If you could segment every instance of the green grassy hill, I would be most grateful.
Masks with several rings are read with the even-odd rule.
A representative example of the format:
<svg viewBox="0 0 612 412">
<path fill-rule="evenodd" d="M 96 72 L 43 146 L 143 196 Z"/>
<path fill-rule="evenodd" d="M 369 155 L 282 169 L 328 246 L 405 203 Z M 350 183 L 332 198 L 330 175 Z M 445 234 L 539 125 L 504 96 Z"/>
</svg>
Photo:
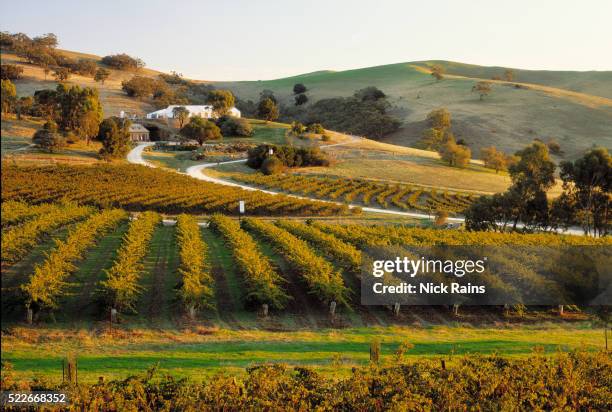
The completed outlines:
<svg viewBox="0 0 612 412">
<path fill-rule="evenodd" d="M 271 89 L 284 105 L 293 105 L 292 86 L 299 81 L 307 86 L 310 103 L 325 98 L 351 95 L 355 90 L 368 86 L 377 86 L 386 93 L 394 107 L 393 113 L 402 120 L 402 129 L 384 139 L 389 143 L 412 146 L 419 140 L 425 125 L 423 121 L 429 111 L 439 107 L 447 107 L 453 115 L 455 136 L 465 139 L 477 155 L 482 146 L 494 145 L 508 152 L 514 152 L 537 138 L 544 140 L 555 138 L 561 145 L 567 158 L 575 157 L 594 144 L 612 148 L 612 98 L 612 72 L 558 72 L 515 70 L 515 82 L 493 81 L 493 93 L 482 101 L 470 91 L 476 81 L 502 75 L 505 69 L 500 67 L 486 67 L 447 62 L 412 62 L 335 72 L 322 71 L 267 81 L 218 82 L 216 86 L 232 89 L 241 99 L 256 100 L 263 89 Z M 434 64 L 443 64 L 448 74 L 444 80 L 437 82 L 430 76 L 428 67 Z"/>
</svg>

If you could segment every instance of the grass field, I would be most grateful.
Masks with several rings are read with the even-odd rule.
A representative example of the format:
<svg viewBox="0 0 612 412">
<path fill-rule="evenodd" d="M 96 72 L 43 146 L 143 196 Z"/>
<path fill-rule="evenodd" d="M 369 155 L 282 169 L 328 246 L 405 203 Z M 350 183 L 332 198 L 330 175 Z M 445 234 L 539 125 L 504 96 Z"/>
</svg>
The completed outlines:
<svg viewBox="0 0 612 412">
<path fill-rule="evenodd" d="M 8 161 L 21 164 L 44 163 L 74 163 L 83 164 L 94 163 L 99 161 L 98 153 L 101 147 L 101 143 L 96 141 L 92 141 L 88 144 L 82 140 L 68 145 L 56 153 L 48 153 L 32 146 L 32 137 L 37 130 L 42 127 L 43 119 L 24 117 L 19 121 L 12 115 L 3 114 L 2 117 L 0 143 L 1 141 L 1 152 L 3 161 Z"/>
<path fill-rule="evenodd" d="M 102 323 L 97 330 L 58 328 L 54 327 L 31 329 L 18 326 L 2 334 L 2 360 L 13 363 L 18 377 L 29 378 L 40 376 L 56 382 L 61 381 L 61 361 L 70 352 L 78 355 L 79 381 L 93 383 L 101 376 L 108 378 L 122 378 L 145 370 L 157 362 L 162 373 L 188 377 L 198 381 L 220 372 L 230 374 L 244 374 L 244 368 L 258 363 L 277 362 L 310 367 L 337 378 L 348 375 L 353 366 L 366 365 L 369 360 L 369 345 L 375 339 L 381 339 L 383 364 L 392 364 L 395 351 L 401 343 L 409 343 L 415 346 L 406 354 L 407 360 L 414 359 L 442 357 L 452 362 L 453 355 L 472 354 L 496 354 L 520 357 L 530 355 L 537 346 L 549 353 L 577 349 L 592 351 L 601 349 L 604 343 L 602 331 L 592 329 L 586 325 L 578 326 L 565 325 L 507 326 L 477 328 L 462 326 L 401 327 L 397 326 L 288 332 L 257 330 L 237 330 L 195 327 L 176 330 L 142 329 L 116 330 L 112 335 Z"/>
</svg>

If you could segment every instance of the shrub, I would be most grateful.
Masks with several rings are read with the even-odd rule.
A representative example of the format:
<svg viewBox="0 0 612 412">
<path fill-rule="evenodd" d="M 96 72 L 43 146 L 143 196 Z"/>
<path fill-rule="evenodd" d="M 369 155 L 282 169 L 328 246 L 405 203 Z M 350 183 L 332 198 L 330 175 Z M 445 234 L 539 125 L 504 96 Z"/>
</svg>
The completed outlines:
<svg viewBox="0 0 612 412">
<path fill-rule="evenodd" d="M 45 123 L 42 129 L 36 131 L 32 139 L 33 143 L 42 149 L 49 152 L 53 153 L 59 151 L 66 146 L 66 140 L 58 131 L 57 125 L 54 121 L 50 120 Z"/>
<path fill-rule="evenodd" d="M 260 171 L 266 175 L 280 174 L 284 170 L 284 166 L 282 162 L 278 158 L 274 157 L 269 157 L 264 160 L 261 167 Z"/>
<path fill-rule="evenodd" d="M 311 148 L 300 148 L 291 146 L 269 145 L 261 145 L 249 150 L 247 165 L 252 168 L 257 169 L 261 168 L 263 161 L 269 157 L 274 157 L 279 159 L 284 166 L 289 167 L 324 166 L 329 166 L 330 162 L 326 154 L 322 152 L 317 147 Z M 272 155 L 269 154 L 272 149 Z"/>
<path fill-rule="evenodd" d="M 144 67 L 145 63 L 141 59 L 132 57 L 126 54 L 117 54 L 113 55 L 109 55 L 102 58 L 102 62 L 103 64 L 118 70 L 135 70 Z"/>
<path fill-rule="evenodd" d="M 320 123 L 310 123 L 307 127 L 307 131 L 312 133 L 319 134 L 323 134 L 325 131 L 323 127 Z"/>
<path fill-rule="evenodd" d="M 180 134 L 186 138 L 196 140 L 201 145 L 210 140 L 216 140 L 222 138 L 221 131 L 214 122 L 210 121 L 199 116 L 190 117 L 190 121 L 180 130 Z"/>
<path fill-rule="evenodd" d="M 298 83 L 294 85 L 293 89 L 293 93 L 296 94 L 296 95 L 305 93 L 307 90 L 306 86 L 305 85 L 301 83 Z"/>
<path fill-rule="evenodd" d="M 166 92 L 169 88 L 166 83 L 160 80 L 141 76 L 134 76 L 128 81 L 122 82 L 122 88 L 128 96 L 142 98 L 149 97 L 153 97 L 157 94 L 159 96 Z"/>
<path fill-rule="evenodd" d="M 249 137 L 254 135 L 254 130 L 252 126 L 248 120 L 231 116 L 223 116 L 218 119 L 217 124 L 219 127 L 223 136 L 227 137 L 232 136 Z"/>
<path fill-rule="evenodd" d="M 84 76 L 94 77 L 98 69 L 98 65 L 94 61 L 86 59 L 80 59 L 75 63 L 71 65 L 70 69 L 74 72 Z"/>
<path fill-rule="evenodd" d="M 294 97 L 295 102 L 295 106 L 299 106 L 303 105 L 308 102 L 308 99 L 307 95 L 303 94 L 299 94 Z"/>
<path fill-rule="evenodd" d="M 3 80 L 17 80 L 21 78 L 23 73 L 23 67 L 15 65 L 7 64 L 2 64 L 0 67 L 0 78 Z"/>
</svg>

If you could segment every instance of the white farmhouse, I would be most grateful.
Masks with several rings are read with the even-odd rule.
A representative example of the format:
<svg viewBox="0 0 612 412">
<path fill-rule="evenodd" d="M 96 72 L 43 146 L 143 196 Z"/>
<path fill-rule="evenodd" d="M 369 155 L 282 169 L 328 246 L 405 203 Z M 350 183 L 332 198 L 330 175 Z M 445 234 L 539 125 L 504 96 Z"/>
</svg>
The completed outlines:
<svg viewBox="0 0 612 412">
<path fill-rule="evenodd" d="M 189 117 L 198 116 L 205 118 L 211 118 L 215 117 L 212 105 L 183 105 L 189 112 Z M 159 119 L 174 118 L 174 114 L 173 112 L 174 108 L 182 106 L 180 105 L 171 105 L 166 108 L 158 110 L 147 114 L 146 117 L 148 119 Z M 241 117 L 241 112 L 233 106 L 228 112 L 229 115 L 236 117 Z"/>
</svg>

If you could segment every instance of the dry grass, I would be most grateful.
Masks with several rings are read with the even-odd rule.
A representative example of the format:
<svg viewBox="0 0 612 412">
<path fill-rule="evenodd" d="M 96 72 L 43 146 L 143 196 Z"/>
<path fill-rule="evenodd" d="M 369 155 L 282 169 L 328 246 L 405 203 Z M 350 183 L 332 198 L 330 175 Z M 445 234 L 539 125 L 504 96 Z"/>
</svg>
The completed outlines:
<svg viewBox="0 0 612 412">
<path fill-rule="evenodd" d="M 105 117 L 119 114 L 121 110 L 131 113 L 142 115 L 153 110 L 153 106 L 147 103 L 127 96 L 121 89 L 121 82 L 128 80 L 136 74 L 153 76 L 156 72 L 143 70 L 137 73 L 112 70 L 110 75 L 103 85 L 96 82 L 91 78 L 78 75 L 72 74 L 66 83 L 79 85 L 83 87 L 93 87 L 99 90 L 100 98 L 103 105 Z M 55 88 L 57 83 L 53 78 L 52 72 L 45 78 L 44 70 L 40 67 L 28 64 L 18 56 L 3 53 L 2 58 L 3 64 L 17 64 L 24 68 L 23 79 L 15 81 L 18 95 L 23 96 L 29 96 L 33 95 L 35 91 L 44 89 Z"/>
<path fill-rule="evenodd" d="M 299 169 L 300 172 L 316 174 L 322 174 L 352 178 L 364 178 L 414 184 L 422 186 L 457 191 L 485 194 L 505 191 L 511 182 L 507 175 L 450 167 L 444 165 L 437 161 L 428 162 L 424 161 L 391 160 L 379 159 L 350 159 L 338 161 L 333 167 L 324 168 L 316 167 Z"/>
<path fill-rule="evenodd" d="M 98 153 L 101 147 L 101 142 L 93 141 L 88 145 L 83 141 L 79 141 L 69 145 L 58 153 L 47 153 L 40 150 L 35 147 L 31 147 L 33 134 L 43 125 L 44 121 L 40 119 L 23 117 L 22 120 L 17 120 L 14 115 L 3 115 L 1 126 L 1 149 L 3 162 L 11 162 L 17 164 L 30 164 L 34 163 L 41 164 L 67 163 L 76 164 L 91 164 L 99 161 Z"/>
</svg>

